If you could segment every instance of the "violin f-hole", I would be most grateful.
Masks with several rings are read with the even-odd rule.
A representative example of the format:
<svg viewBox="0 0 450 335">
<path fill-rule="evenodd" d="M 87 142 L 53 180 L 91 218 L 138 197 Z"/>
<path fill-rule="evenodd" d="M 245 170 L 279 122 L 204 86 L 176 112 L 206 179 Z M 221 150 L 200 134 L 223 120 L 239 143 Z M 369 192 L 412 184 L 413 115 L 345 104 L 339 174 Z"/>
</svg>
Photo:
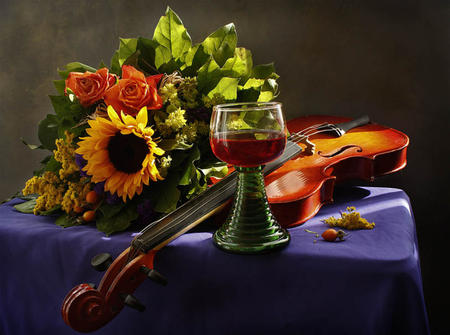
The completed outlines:
<svg viewBox="0 0 450 335">
<path fill-rule="evenodd" d="M 356 152 L 362 152 L 363 150 L 360 146 L 354 145 L 346 145 L 330 153 L 325 154 L 323 151 L 318 151 L 317 154 L 325 158 L 330 158 L 335 157 L 344 153 L 345 152 L 354 148 L 356 148 Z"/>
</svg>

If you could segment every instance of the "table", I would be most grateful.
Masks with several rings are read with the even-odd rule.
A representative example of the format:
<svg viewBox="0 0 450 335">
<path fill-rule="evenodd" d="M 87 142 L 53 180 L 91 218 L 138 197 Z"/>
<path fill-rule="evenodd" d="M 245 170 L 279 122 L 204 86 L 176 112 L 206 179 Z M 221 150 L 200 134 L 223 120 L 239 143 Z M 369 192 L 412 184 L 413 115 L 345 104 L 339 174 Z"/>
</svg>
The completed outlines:
<svg viewBox="0 0 450 335">
<path fill-rule="evenodd" d="M 323 206 L 316 216 L 301 226 L 289 229 L 293 239 L 287 248 L 274 253 L 246 256 L 225 253 L 216 248 L 211 241 L 213 227 L 208 224 L 173 241 L 156 255 L 155 268 L 169 280 L 168 286 L 162 287 L 149 281 L 143 283 L 134 294 L 146 307 L 144 314 L 127 307 L 109 324 L 93 334 L 366 334 L 428 334 L 429 330 L 422 288 L 421 272 L 414 218 L 408 196 L 400 189 L 372 187 L 336 187 L 334 195 L 335 203 Z M 11 208 L 21 200 L 16 199 L 0 207 L 0 334 L 77 334 L 63 322 L 60 313 L 61 303 L 71 288 L 82 283 L 99 283 L 103 274 L 95 271 L 90 265 L 91 257 L 106 251 L 116 258 L 129 244 L 135 233 L 125 232 L 108 237 L 96 230 L 94 224 L 64 229 L 54 224 L 54 218 L 21 214 Z M 337 243 L 326 242 L 304 229 L 322 233 L 327 227 L 321 220 L 330 216 L 339 216 L 339 211 L 351 205 L 369 221 L 377 223 L 374 229 L 351 231 L 348 241 Z"/>
</svg>

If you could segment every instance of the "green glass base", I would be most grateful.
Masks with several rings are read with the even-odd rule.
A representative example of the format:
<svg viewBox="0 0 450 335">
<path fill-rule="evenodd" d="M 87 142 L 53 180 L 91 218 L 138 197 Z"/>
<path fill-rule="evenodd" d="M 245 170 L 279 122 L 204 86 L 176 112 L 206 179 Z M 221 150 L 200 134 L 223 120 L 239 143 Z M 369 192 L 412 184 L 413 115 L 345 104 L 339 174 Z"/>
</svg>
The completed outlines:
<svg viewBox="0 0 450 335">
<path fill-rule="evenodd" d="M 264 180 L 262 173 L 263 167 L 246 168 L 236 167 L 237 173 L 237 187 L 235 197 L 230 212 L 226 221 L 222 226 L 213 236 L 213 241 L 216 246 L 223 250 L 234 253 L 247 254 L 261 253 L 284 247 L 290 242 L 290 236 L 289 232 L 281 227 L 274 216 L 271 210 L 266 196 Z"/>
</svg>

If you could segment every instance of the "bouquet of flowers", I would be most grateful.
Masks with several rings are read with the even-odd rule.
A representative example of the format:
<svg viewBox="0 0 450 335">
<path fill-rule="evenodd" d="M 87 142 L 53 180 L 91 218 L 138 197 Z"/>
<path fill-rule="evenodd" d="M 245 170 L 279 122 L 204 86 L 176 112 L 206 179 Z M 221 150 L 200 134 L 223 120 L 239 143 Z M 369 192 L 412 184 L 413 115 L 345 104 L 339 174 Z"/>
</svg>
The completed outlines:
<svg viewBox="0 0 450 335">
<path fill-rule="evenodd" d="M 64 71 L 58 70 L 61 79 L 54 82 L 58 95 L 50 96 L 54 111 L 41 121 L 38 128 L 39 145 L 26 144 L 32 149 L 45 149 L 51 152 L 26 184 L 22 195 L 27 201 L 16 206 L 19 211 L 39 215 L 59 214 L 55 224 L 68 227 L 95 220 L 98 229 L 108 234 L 126 229 L 132 224 L 139 228 L 170 212 L 207 188 L 211 177 L 224 177 L 228 171 L 226 164 L 215 158 L 209 144 L 209 121 L 213 106 L 220 103 L 240 101 L 270 101 L 278 94 L 277 77 L 273 64 L 253 66 L 251 51 L 238 46 L 235 25 L 229 24 L 215 31 L 201 43 L 193 45 L 191 38 L 178 15 L 169 8 L 156 27 L 152 39 L 142 37 L 120 40 L 120 46 L 113 56 L 109 67 L 102 62 L 97 69 L 78 62 L 67 64 Z M 245 114 L 235 122 L 245 123 Z"/>
</svg>

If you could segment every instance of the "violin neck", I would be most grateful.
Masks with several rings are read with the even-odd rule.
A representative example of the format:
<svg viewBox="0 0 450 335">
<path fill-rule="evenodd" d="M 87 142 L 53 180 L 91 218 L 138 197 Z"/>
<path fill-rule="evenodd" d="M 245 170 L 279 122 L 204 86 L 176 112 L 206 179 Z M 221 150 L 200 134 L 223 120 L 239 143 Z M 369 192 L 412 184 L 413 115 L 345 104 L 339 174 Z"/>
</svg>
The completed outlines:
<svg viewBox="0 0 450 335">
<path fill-rule="evenodd" d="M 131 247 L 140 251 L 146 253 L 154 249 L 158 250 L 174 239 L 197 225 L 215 212 L 222 205 L 232 198 L 235 192 L 236 184 L 236 171 L 224 177 L 224 178 L 184 204 L 177 209 L 156 222 L 151 224 L 142 230 L 140 234 L 131 242 Z M 289 140 L 282 155 L 276 160 L 267 164 L 262 172 L 267 175 L 301 152 L 301 147 Z"/>
</svg>

